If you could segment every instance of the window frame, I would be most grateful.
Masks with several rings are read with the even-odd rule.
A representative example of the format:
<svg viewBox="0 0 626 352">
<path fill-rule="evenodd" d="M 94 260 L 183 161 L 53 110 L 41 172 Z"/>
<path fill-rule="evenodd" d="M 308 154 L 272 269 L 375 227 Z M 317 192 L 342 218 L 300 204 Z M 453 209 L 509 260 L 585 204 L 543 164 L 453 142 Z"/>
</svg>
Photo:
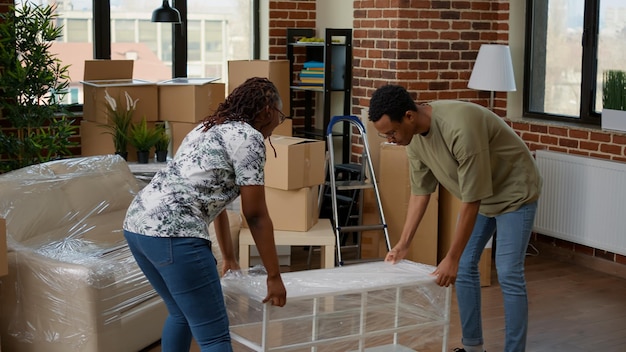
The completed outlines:
<svg viewBox="0 0 626 352">
<path fill-rule="evenodd" d="M 533 118 L 582 124 L 601 125 L 601 115 L 595 111 L 597 64 L 597 55 L 599 30 L 600 0 L 585 0 L 583 31 L 581 42 L 582 47 L 581 84 L 581 97 L 578 117 L 573 117 L 544 112 L 530 111 L 530 99 L 532 92 L 531 75 L 534 60 L 533 45 L 537 39 L 532 32 L 536 25 L 534 16 L 536 4 L 549 0 L 526 0 L 526 23 L 524 73 L 523 110 L 523 116 Z"/>
<path fill-rule="evenodd" d="M 93 8 L 94 51 L 93 55 L 95 59 L 111 59 L 111 29 L 110 0 L 92 0 Z M 186 37 L 183 34 L 187 32 L 187 0 L 172 0 L 172 6 L 180 12 L 182 23 L 172 26 L 172 39 L 173 43 L 172 58 L 172 78 L 187 77 L 187 62 L 188 58 Z M 253 59 L 259 59 L 260 55 L 260 31 L 259 24 L 260 0 L 252 0 L 252 22 Z"/>
</svg>

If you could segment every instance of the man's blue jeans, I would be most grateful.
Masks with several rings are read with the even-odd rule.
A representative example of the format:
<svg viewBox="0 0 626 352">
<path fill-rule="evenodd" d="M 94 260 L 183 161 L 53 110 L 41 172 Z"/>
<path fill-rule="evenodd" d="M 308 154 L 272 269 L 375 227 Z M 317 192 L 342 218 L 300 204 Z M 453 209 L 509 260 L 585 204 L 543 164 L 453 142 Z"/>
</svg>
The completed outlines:
<svg viewBox="0 0 626 352">
<path fill-rule="evenodd" d="M 497 233 L 495 253 L 495 260 L 498 280 L 503 294 L 505 315 L 505 352 L 521 352 L 525 351 L 528 322 L 528 305 L 524 267 L 526 252 L 537 208 L 537 202 L 524 205 L 517 210 L 490 218 L 479 214 L 471 236 L 461 258 L 455 285 L 463 335 L 462 343 L 467 346 L 483 345 L 481 307 L 481 292 L 478 265 L 479 260 L 485 246 L 494 233 Z"/>
<path fill-rule="evenodd" d="M 163 328 L 161 346 L 163 352 L 172 352 L 189 351 L 193 336 L 203 352 L 227 352 L 232 350 L 229 332 L 229 323 L 222 292 L 220 280 L 210 242 L 199 238 L 169 238 L 151 237 L 124 231 L 130 249 L 136 261 L 156 291 L 163 299 L 167 307 L 169 315 Z"/>
</svg>

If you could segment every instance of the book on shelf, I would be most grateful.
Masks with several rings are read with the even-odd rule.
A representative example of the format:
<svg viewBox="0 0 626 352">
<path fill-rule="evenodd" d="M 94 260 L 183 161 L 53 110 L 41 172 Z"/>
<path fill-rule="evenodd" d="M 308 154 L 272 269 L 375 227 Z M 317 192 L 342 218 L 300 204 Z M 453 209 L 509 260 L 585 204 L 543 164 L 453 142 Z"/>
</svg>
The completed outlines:
<svg viewBox="0 0 626 352">
<path fill-rule="evenodd" d="M 312 78 L 302 77 L 300 78 L 301 82 L 306 83 L 313 83 L 322 84 L 324 83 L 324 79 L 322 78 Z"/>
<path fill-rule="evenodd" d="M 293 83 L 297 86 L 313 88 L 323 88 L 323 82 L 321 83 L 314 83 L 298 81 L 296 81 Z"/>
<path fill-rule="evenodd" d="M 307 61 L 303 63 L 303 67 L 306 69 L 313 68 L 324 68 L 324 64 L 323 62 L 313 61 Z"/>
<path fill-rule="evenodd" d="M 300 75 L 300 77 L 318 78 L 324 78 L 324 75 L 322 74 L 318 74 L 305 72 L 301 72 Z"/>
</svg>

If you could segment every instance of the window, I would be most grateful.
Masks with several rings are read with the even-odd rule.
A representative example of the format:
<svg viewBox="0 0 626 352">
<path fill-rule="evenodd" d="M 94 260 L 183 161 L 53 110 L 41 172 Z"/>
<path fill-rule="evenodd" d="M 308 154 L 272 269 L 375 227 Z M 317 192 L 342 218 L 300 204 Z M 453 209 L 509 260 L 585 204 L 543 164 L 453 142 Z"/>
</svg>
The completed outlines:
<svg viewBox="0 0 626 352">
<path fill-rule="evenodd" d="M 154 23 L 150 21 L 152 11 L 160 6 L 161 2 L 141 0 L 56 0 L 57 23 L 63 26 L 63 37 L 53 44 L 52 49 L 64 65 L 69 65 L 70 86 L 64 102 L 83 104 L 82 84 L 84 60 L 94 59 L 134 59 L 134 78 L 156 82 L 177 76 L 198 77 L 219 77 L 225 83 L 227 79 L 227 60 L 254 59 L 255 24 L 254 10 L 258 5 L 258 0 L 171 0 L 169 4 L 180 9 L 185 25 L 165 23 Z M 28 2 L 34 5 L 43 5 L 50 2 L 41 0 L 15 0 L 16 7 Z M 176 48 L 186 50 L 181 53 Z"/>
<path fill-rule="evenodd" d="M 622 0 L 527 0 L 527 25 L 525 73 L 524 112 L 527 116 L 595 124 L 599 124 L 602 107 L 602 72 L 611 69 L 626 70 L 626 62 L 623 58 L 623 54 L 626 50 L 626 23 L 626 3 Z"/>
</svg>

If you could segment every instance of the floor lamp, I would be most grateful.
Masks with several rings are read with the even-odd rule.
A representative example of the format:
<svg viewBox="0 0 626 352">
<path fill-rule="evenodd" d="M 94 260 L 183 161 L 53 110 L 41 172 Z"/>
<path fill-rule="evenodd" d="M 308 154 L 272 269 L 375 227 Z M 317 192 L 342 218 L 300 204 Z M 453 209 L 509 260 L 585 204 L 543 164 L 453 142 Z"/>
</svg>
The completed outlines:
<svg viewBox="0 0 626 352">
<path fill-rule="evenodd" d="M 516 91 L 515 81 L 510 51 L 509 46 L 505 45 L 491 44 L 483 44 L 480 48 L 468 84 L 468 88 L 479 90 L 490 91 L 490 98 L 489 107 L 493 112 L 494 98 L 494 91 Z"/>
</svg>

